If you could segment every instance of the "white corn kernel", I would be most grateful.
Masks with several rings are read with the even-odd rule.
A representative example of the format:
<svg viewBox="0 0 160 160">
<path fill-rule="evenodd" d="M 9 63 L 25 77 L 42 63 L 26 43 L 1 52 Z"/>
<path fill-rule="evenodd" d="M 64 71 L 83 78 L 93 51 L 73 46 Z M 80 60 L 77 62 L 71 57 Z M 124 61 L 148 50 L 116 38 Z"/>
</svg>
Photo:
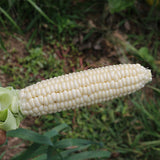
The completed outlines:
<svg viewBox="0 0 160 160">
<path fill-rule="evenodd" d="M 47 96 L 47 97 L 49 104 L 53 104 L 54 101 L 53 100 L 50 94 L 48 95 Z"/>
<path fill-rule="evenodd" d="M 36 106 L 40 106 L 41 105 L 38 98 L 36 96 L 34 99 L 34 102 Z"/>
<path fill-rule="evenodd" d="M 32 97 L 29 101 L 29 104 L 33 107 L 35 107 L 34 101 Z"/>
</svg>

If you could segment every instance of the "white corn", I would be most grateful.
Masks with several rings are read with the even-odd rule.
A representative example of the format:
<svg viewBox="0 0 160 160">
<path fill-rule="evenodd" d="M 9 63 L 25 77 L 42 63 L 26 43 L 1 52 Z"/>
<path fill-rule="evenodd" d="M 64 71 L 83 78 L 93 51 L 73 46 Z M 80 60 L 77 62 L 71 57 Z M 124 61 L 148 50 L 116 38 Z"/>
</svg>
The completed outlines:
<svg viewBox="0 0 160 160">
<path fill-rule="evenodd" d="M 35 84 L 20 90 L 19 94 L 20 98 L 20 109 L 23 115 L 29 115 L 36 116 L 45 114 L 58 112 L 63 110 L 72 109 L 93 104 L 98 103 L 126 95 L 132 93 L 141 88 L 147 83 L 152 80 L 151 70 L 145 68 L 139 64 L 122 64 L 118 65 L 109 66 L 77 72 L 78 73 L 72 73 L 65 75 L 49 79 L 50 80 L 44 80 Z"/>
</svg>

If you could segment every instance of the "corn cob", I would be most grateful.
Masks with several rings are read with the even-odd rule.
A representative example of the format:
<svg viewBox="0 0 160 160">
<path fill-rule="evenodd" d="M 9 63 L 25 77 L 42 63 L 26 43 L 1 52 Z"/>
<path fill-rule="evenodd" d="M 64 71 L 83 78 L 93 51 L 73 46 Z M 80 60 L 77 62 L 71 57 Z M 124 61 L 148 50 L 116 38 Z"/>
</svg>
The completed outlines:
<svg viewBox="0 0 160 160">
<path fill-rule="evenodd" d="M 151 70 L 145 68 L 139 64 L 124 64 L 122 65 L 117 65 L 109 66 L 93 69 L 86 70 L 57 77 L 42 81 L 35 84 L 27 87 L 19 91 L 19 104 L 22 115 L 30 115 L 35 116 L 58 112 L 65 110 L 77 108 L 110 100 L 112 99 L 130 94 L 145 86 L 144 85 L 148 82 L 152 80 Z"/>
</svg>

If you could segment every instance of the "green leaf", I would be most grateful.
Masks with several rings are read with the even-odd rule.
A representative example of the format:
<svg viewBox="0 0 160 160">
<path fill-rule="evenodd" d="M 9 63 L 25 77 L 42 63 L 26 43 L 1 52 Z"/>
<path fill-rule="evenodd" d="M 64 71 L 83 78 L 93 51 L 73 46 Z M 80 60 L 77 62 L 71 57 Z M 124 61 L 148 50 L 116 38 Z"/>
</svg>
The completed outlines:
<svg viewBox="0 0 160 160">
<path fill-rule="evenodd" d="M 129 7 L 133 6 L 134 5 L 134 1 L 136 0 L 108 0 L 109 5 L 109 9 L 112 14 L 116 12 L 119 12 L 128 8 Z"/>
<path fill-rule="evenodd" d="M 109 158 L 110 158 L 111 154 L 109 151 L 87 151 L 83 152 L 80 153 L 76 154 L 75 154 L 66 159 L 67 160 L 87 160 L 93 158 L 106 158 L 104 159 Z"/>
<path fill-rule="evenodd" d="M 81 146 L 82 146 L 90 144 L 94 144 L 96 143 L 88 140 L 82 139 L 73 139 L 69 138 L 71 139 L 63 139 L 60 141 L 56 143 L 55 142 L 55 147 L 60 148 L 65 148 L 73 146 L 78 146 L 76 147 Z"/>
<path fill-rule="evenodd" d="M 33 131 L 25 129 L 20 128 L 16 130 L 14 130 L 7 132 L 7 136 L 10 137 L 17 137 L 22 139 L 31 141 L 36 143 L 43 144 L 51 145 L 51 146 L 53 145 L 50 139 L 47 137 L 43 135 L 41 135 Z"/>
<path fill-rule="evenodd" d="M 64 123 L 62 124 L 61 124 L 58 126 L 57 126 L 44 134 L 46 136 L 50 138 L 55 136 L 59 134 L 59 132 L 68 127 L 68 125 Z"/>
</svg>

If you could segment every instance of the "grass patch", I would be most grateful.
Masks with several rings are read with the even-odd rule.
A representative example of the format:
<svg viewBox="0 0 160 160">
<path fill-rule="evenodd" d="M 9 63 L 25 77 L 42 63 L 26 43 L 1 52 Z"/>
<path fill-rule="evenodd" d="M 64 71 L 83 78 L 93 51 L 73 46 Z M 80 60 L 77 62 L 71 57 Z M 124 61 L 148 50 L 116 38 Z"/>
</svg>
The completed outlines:
<svg viewBox="0 0 160 160">
<path fill-rule="evenodd" d="M 29 50 L 29 55 L 24 58 L 18 58 L 18 63 L 8 64 L 4 65 L 0 67 L 3 72 L 7 74 L 11 74 L 13 77 L 12 81 L 10 84 L 10 85 L 15 87 L 16 88 L 22 88 L 26 86 L 42 80 L 56 76 L 61 75 L 64 73 L 63 70 L 63 62 L 60 62 L 56 60 L 54 53 L 48 52 L 50 53 L 46 53 L 41 49 L 43 48 L 37 48 Z"/>
</svg>

